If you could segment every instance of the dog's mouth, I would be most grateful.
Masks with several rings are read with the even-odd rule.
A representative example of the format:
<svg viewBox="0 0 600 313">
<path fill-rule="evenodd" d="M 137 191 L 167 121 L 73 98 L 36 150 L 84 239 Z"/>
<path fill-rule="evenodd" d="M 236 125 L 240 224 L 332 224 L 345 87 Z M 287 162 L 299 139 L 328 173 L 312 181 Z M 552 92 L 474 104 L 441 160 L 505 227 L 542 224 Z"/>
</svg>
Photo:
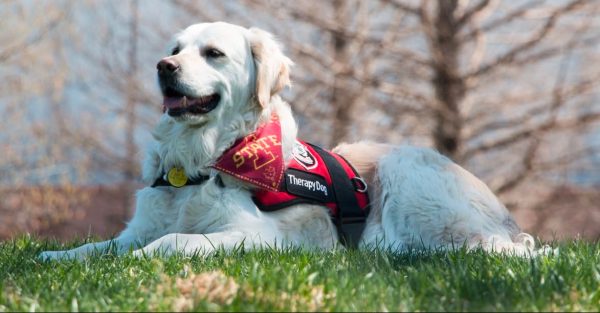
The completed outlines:
<svg viewBox="0 0 600 313">
<path fill-rule="evenodd" d="M 196 98 L 185 95 L 171 88 L 167 88 L 164 93 L 164 97 L 163 104 L 166 109 L 169 116 L 176 117 L 186 114 L 196 115 L 200 115 L 208 113 L 215 109 L 218 105 L 221 97 L 217 92 L 213 94 Z"/>
</svg>

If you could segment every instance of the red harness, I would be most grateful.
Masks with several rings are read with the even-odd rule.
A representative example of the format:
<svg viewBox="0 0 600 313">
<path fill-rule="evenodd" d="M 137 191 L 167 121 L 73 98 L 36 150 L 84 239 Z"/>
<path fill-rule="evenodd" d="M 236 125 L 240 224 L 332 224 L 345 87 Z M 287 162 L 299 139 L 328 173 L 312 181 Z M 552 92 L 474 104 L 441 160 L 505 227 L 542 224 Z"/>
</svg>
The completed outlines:
<svg viewBox="0 0 600 313">
<path fill-rule="evenodd" d="M 366 216 L 368 212 L 369 202 L 366 185 L 351 165 L 341 156 L 302 141 L 296 141 L 293 150 L 292 159 L 285 167 L 281 144 L 281 126 L 277 116 L 273 115 L 269 123 L 262 125 L 253 133 L 237 141 L 231 148 L 227 150 L 214 166 L 214 168 L 259 187 L 253 191 L 253 198 L 259 209 L 266 211 L 274 211 L 300 203 L 324 204 L 330 209 L 332 217 L 340 216 L 340 187 L 336 184 L 344 184 L 353 190 L 343 192 L 347 198 L 351 192 L 362 215 Z M 337 167 L 337 175 L 332 175 L 332 167 Z"/>
<path fill-rule="evenodd" d="M 369 212 L 369 200 L 366 184 L 350 164 L 341 156 L 305 142 L 295 141 L 291 160 L 285 165 L 281 141 L 281 126 L 278 116 L 273 114 L 270 121 L 262 125 L 253 133 L 235 142 L 233 146 L 222 155 L 213 167 L 218 170 L 259 187 L 253 190 L 253 199 L 258 208 L 264 211 L 274 211 L 300 203 L 319 204 L 327 206 L 338 229 L 342 242 L 352 245 L 356 243 L 364 227 L 364 223 Z M 181 185 L 174 185 L 172 178 L 159 177 L 152 186 L 174 186 L 179 187 L 187 185 L 200 184 L 209 177 L 203 177 L 188 179 L 184 177 Z"/>
<path fill-rule="evenodd" d="M 368 209 L 369 199 L 366 190 L 366 185 L 351 165 L 342 157 L 334 153 L 320 149 L 302 141 L 296 141 L 294 148 L 292 160 L 288 164 L 285 173 L 285 184 L 280 191 L 274 191 L 263 189 L 254 192 L 254 201 L 261 210 L 270 211 L 276 210 L 300 203 L 314 203 L 325 204 L 330 210 L 333 217 L 337 216 L 339 212 L 339 207 L 333 186 L 334 180 L 327 166 L 320 153 L 327 153 L 339 163 L 344 171 L 344 179 L 351 181 L 354 186 L 353 193 L 359 207 L 364 211 Z"/>
</svg>

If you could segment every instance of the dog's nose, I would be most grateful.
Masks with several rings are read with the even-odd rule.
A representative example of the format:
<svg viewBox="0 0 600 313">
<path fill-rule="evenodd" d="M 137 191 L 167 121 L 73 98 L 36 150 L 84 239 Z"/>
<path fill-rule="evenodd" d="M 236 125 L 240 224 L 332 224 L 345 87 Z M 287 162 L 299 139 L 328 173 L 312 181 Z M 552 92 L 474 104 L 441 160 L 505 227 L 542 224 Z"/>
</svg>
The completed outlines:
<svg viewBox="0 0 600 313">
<path fill-rule="evenodd" d="M 157 69 L 159 74 L 172 74 L 176 72 L 180 68 L 180 64 L 176 61 L 174 59 L 166 57 L 168 58 L 166 58 L 161 59 L 157 65 Z"/>
</svg>

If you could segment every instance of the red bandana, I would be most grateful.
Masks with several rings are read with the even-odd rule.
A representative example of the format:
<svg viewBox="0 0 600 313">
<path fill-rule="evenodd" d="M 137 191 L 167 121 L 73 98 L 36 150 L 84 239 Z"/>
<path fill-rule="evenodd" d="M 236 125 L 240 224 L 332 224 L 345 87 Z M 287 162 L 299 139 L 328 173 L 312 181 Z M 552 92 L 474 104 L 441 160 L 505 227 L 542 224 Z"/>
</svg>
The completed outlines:
<svg viewBox="0 0 600 313">
<path fill-rule="evenodd" d="M 231 148 L 226 151 L 213 167 L 216 169 L 265 189 L 273 191 L 279 191 L 285 168 L 281 143 L 281 127 L 279 119 L 277 115 L 273 114 L 269 122 L 258 127 L 256 131 L 241 139 L 237 140 Z"/>
</svg>

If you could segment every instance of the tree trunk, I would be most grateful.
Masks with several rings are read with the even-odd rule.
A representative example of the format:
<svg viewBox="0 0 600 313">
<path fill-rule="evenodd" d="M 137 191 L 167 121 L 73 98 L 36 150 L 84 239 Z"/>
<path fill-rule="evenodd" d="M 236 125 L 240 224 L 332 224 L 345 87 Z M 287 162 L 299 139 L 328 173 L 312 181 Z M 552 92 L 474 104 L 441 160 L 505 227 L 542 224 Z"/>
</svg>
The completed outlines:
<svg viewBox="0 0 600 313">
<path fill-rule="evenodd" d="M 124 218 L 128 219 L 132 212 L 133 208 L 133 193 L 135 189 L 135 184 L 138 174 L 138 164 L 137 155 L 138 151 L 135 139 L 135 131 L 137 126 L 136 101 L 136 92 L 137 58 L 137 43 L 139 31 L 138 29 L 139 23 L 139 4 L 138 0 L 132 0 L 130 3 L 131 16 L 129 34 L 129 41 L 130 45 L 128 53 L 128 69 L 127 78 L 126 101 L 125 112 L 126 116 L 125 137 L 125 146 L 126 150 L 124 176 L 127 192 L 127 196 L 124 200 Z"/>
<path fill-rule="evenodd" d="M 333 110 L 334 121 L 330 144 L 335 145 L 339 142 L 345 140 L 351 123 L 351 112 L 353 105 L 353 97 L 347 87 L 344 70 L 333 73 L 335 74 L 331 97 L 331 103 Z M 333 40 L 333 52 L 336 63 L 340 64 L 344 67 L 349 66 L 351 62 L 348 51 L 349 40 L 340 33 L 332 32 Z M 334 15 L 335 25 L 339 26 L 348 24 L 349 17 L 348 0 L 334 0 L 332 4 L 335 11 L 335 17 Z"/>
<path fill-rule="evenodd" d="M 434 133 L 434 139 L 435 147 L 443 154 L 454 159 L 458 157 L 462 144 L 461 140 L 462 122 L 460 107 L 465 95 L 465 83 L 459 71 L 459 59 L 461 44 L 458 39 L 459 27 L 455 12 L 458 4 L 456 0 L 438 1 L 438 7 L 433 35 L 431 42 L 434 65 L 434 74 L 432 82 L 435 91 L 436 111 L 434 117 L 435 126 Z"/>
</svg>

